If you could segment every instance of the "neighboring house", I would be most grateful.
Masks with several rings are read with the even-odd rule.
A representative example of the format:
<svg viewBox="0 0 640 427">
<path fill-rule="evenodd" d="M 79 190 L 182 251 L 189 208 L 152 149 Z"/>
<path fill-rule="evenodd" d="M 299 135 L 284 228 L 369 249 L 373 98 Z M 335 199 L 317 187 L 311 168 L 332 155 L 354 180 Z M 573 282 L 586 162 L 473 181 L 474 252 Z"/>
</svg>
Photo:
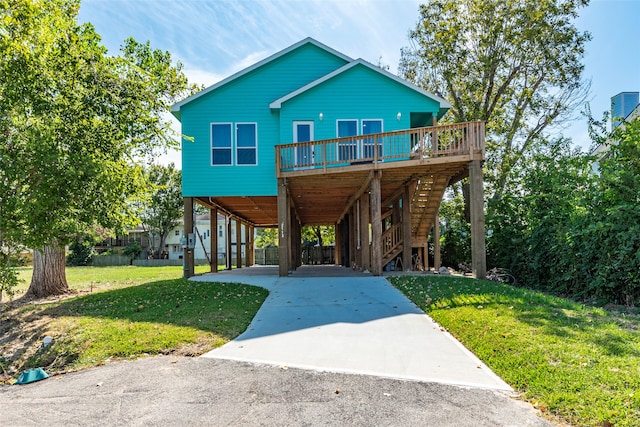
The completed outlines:
<svg viewBox="0 0 640 427">
<path fill-rule="evenodd" d="M 100 242 L 95 245 L 97 252 L 103 252 L 110 249 L 124 248 L 135 243 L 137 243 L 141 248 L 149 248 L 149 237 L 148 233 L 142 225 L 140 225 L 135 228 L 127 231 L 127 233 L 123 235 L 117 235 L 113 237 L 109 237 Z"/>
<path fill-rule="evenodd" d="M 612 130 L 621 124 L 625 121 L 630 121 L 629 117 L 632 112 L 637 109 L 640 99 L 640 92 L 621 92 L 611 98 L 611 126 Z"/>
<path fill-rule="evenodd" d="M 269 57 L 174 105 L 172 111 L 182 124 L 182 133 L 194 139 L 182 143 L 182 174 L 185 203 L 185 230 L 193 230 L 192 214 L 194 202 L 209 208 L 213 216 L 221 213 L 227 220 L 227 236 L 232 231 L 229 223 L 246 225 L 237 235 L 253 236 L 253 227 L 278 227 L 280 275 L 285 275 L 301 263 L 300 228 L 304 225 L 332 225 L 336 227 L 335 259 L 342 265 L 365 269 L 380 275 L 384 265 L 399 257 L 405 269 L 411 268 L 413 257 L 425 255 L 428 235 L 434 222 L 446 186 L 467 176 L 471 177 L 473 266 L 478 276 L 485 275 L 484 223 L 481 164 L 484 158 L 484 124 L 480 122 L 435 126 L 451 106 L 448 102 L 362 59 L 353 59 L 311 38 L 307 38 Z M 188 265 L 194 256 L 193 249 L 186 249 L 185 256 Z M 211 253 L 218 250 L 217 242 L 210 241 Z M 251 252 L 246 260 L 252 264 Z"/>
<path fill-rule="evenodd" d="M 621 92 L 611 98 L 611 130 L 613 131 L 616 127 L 621 126 L 624 128 L 624 123 L 629 122 L 639 117 L 640 117 L 640 92 Z M 609 138 L 605 143 L 598 146 L 594 151 L 598 158 L 599 159 L 606 157 L 610 146 L 616 142 Z M 597 161 L 594 165 L 594 171 L 597 172 Z"/>
<path fill-rule="evenodd" d="M 218 215 L 216 229 L 211 229 L 210 215 L 197 215 L 195 223 L 196 228 L 195 239 L 194 258 L 197 260 L 211 259 L 212 252 L 211 249 L 212 234 L 217 232 L 217 257 L 219 264 L 225 265 L 226 253 L 226 219 L 224 215 Z M 165 250 L 167 254 L 167 258 L 174 260 L 183 259 L 184 250 L 182 240 L 184 236 L 184 224 L 181 224 L 169 232 L 165 240 Z M 231 245 L 232 249 L 231 254 L 232 260 L 236 259 L 237 254 L 236 230 L 236 224 L 232 222 L 230 235 L 232 239 Z M 246 254 L 246 241 L 244 233 L 241 233 L 242 257 L 244 258 Z"/>
</svg>

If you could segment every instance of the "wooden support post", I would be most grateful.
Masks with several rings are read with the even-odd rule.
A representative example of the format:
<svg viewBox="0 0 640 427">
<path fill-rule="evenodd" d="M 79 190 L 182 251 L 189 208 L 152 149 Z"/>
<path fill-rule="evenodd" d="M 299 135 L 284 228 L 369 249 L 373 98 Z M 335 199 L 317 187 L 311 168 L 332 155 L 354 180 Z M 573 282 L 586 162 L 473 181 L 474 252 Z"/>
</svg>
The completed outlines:
<svg viewBox="0 0 640 427">
<path fill-rule="evenodd" d="M 231 271 L 232 267 L 232 228 L 231 219 L 228 215 L 225 218 L 226 231 L 225 229 L 226 237 L 226 269 Z"/>
<path fill-rule="evenodd" d="M 371 259 L 369 235 L 370 209 L 369 196 L 369 192 L 364 192 L 360 199 L 360 217 L 361 251 L 361 267 L 365 270 L 371 271 Z"/>
<path fill-rule="evenodd" d="M 378 276 L 382 275 L 382 232 L 381 209 L 381 188 L 380 184 L 381 176 L 381 171 L 375 171 L 371 183 L 371 190 L 370 203 L 371 211 L 372 233 L 372 266 L 371 270 L 374 275 Z"/>
<path fill-rule="evenodd" d="M 341 228 L 342 230 L 341 224 L 338 223 L 334 225 L 335 232 L 335 236 L 334 259 L 334 264 L 338 265 L 342 265 L 341 259 L 341 255 L 342 235 Z"/>
<path fill-rule="evenodd" d="M 255 264 L 254 251 L 254 227 L 252 226 L 248 226 L 247 241 L 247 266 L 252 266 Z"/>
<path fill-rule="evenodd" d="M 193 214 L 194 210 L 194 201 L 192 197 L 184 197 L 184 237 L 188 238 L 189 234 L 194 232 Z M 194 249 L 188 247 L 188 244 L 183 253 L 183 277 L 188 278 L 194 276 Z"/>
<path fill-rule="evenodd" d="M 392 213 L 391 218 L 391 225 L 394 225 L 400 223 L 401 219 L 401 211 L 399 201 L 399 199 L 393 201 Z"/>
<path fill-rule="evenodd" d="M 439 213 L 436 213 L 434 221 L 434 230 L 433 234 L 434 248 L 434 268 L 437 273 L 441 266 L 441 265 L 440 230 Z"/>
<path fill-rule="evenodd" d="M 278 193 L 277 197 L 278 215 L 278 232 L 279 252 L 279 277 L 287 277 L 289 269 L 289 251 L 290 229 L 289 218 L 290 214 L 286 180 L 285 178 L 278 178 Z"/>
<path fill-rule="evenodd" d="M 236 228 L 236 268 L 242 268 L 242 223 L 237 219 L 235 220 Z"/>
<path fill-rule="evenodd" d="M 433 144 L 432 148 L 432 152 L 433 156 L 437 156 L 438 150 L 438 141 L 437 122 L 437 117 L 433 115 L 433 120 L 432 141 Z"/>
<path fill-rule="evenodd" d="M 217 273 L 218 269 L 217 267 L 218 259 L 218 242 L 217 219 L 217 208 L 210 208 L 210 255 L 211 253 L 210 262 L 210 271 L 213 273 Z"/>
<path fill-rule="evenodd" d="M 423 267 L 424 271 L 429 271 L 428 246 L 428 242 L 426 242 L 422 248 L 422 259 Z"/>
<path fill-rule="evenodd" d="M 482 279 L 486 278 L 486 258 L 485 235 L 484 200 L 482 163 L 479 159 L 469 162 L 470 200 L 471 233 L 472 259 L 472 271 L 476 278 Z"/>
<path fill-rule="evenodd" d="M 250 246 L 249 238 L 250 228 L 249 224 L 245 224 L 245 234 L 244 253 L 245 267 L 249 267 L 251 265 L 250 262 L 250 253 L 249 244 Z"/>
<path fill-rule="evenodd" d="M 409 185 L 405 185 L 402 201 L 402 223 L 403 245 L 402 259 L 404 271 L 412 271 L 412 250 L 411 231 L 410 190 Z"/>
<path fill-rule="evenodd" d="M 295 270 L 297 267 L 297 254 L 299 246 L 299 226 L 292 203 L 289 203 L 290 208 L 289 211 L 289 222 L 290 226 L 289 243 L 289 270 Z"/>
</svg>

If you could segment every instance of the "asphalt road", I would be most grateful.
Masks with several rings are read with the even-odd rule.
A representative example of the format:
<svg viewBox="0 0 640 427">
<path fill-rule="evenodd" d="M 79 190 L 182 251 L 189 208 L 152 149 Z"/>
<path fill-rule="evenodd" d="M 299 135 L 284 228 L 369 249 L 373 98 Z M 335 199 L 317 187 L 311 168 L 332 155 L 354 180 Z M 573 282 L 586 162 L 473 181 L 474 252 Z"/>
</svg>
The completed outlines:
<svg viewBox="0 0 640 427">
<path fill-rule="evenodd" d="M 218 359 L 163 356 L 113 363 L 79 372 L 52 377 L 36 383 L 0 387 L 0 426 L 6 426 L 240 426 L 457 426 L 549 426 L 530 405 L 513 399 L 504 391 L 446 385 L 438 383 L 391 379 L 374 376 L 331 373 Z"/>
</svg>

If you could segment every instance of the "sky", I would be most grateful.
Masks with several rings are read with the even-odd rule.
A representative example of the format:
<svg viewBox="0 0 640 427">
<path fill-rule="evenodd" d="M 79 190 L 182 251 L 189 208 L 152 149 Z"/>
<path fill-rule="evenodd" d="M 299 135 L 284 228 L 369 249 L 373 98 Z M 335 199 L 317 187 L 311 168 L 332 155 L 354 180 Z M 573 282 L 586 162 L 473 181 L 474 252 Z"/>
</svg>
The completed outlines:
<svg viewBox="0 0 640 427">
<path fill-rule="evenodd" d="M 311 37 L 353 58 L 362 58 L 372 63 L 388 65 L 391 72 L 396 73 L 401 48 L 409 44 L 408 33 L 418 22 L 420 1 L 413 0 L 129 0 L 83 0 L 78 21 L 92 23 L 110 52 L 115 54 L 125 39 L 130 36 L 141 42 L 149 40 L 153 48 L 169 51 L 174 59 L 181 62 L 191 82 L 209 86 L 307 37 Z M 640 45 L 637 34 L 640 23 L 640 0 L 591 0 L 590 5 L 580 11 L 576 24 L 579 30 L 591 32 L 592 38 L 586 48 L 584 77 L 591 82 L 590 108 L 595 118 L 601 118 L 603 112 L 610 110 L 610 97 L 622 91 L 640 91 Z M 576 110 L 576 118 L 562 133 L 584 149 L 590 146 L 585 119 Z M 174 151 L 158 159 L 162 163 L 173 162 L 181 168 L 180 154 Z"/>
</svg>

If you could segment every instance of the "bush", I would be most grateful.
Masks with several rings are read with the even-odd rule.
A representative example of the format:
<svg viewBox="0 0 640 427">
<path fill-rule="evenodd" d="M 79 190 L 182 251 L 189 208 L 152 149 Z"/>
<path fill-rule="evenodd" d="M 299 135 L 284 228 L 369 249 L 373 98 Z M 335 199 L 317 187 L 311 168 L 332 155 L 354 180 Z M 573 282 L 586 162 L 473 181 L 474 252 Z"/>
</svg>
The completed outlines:
<svg viewBox="0 0 640 427">
<path fill-rule="evenodd" d="M 136 258 L 139 256 L 143 249 L 138 243 L 139 242 L 135 242 L 131 244 L 124 248 L 123 253 L 123 254 L 132 258 Z"/>
<path fill-rule="evenodd" d="M 95 254 L 94 245 L 94 241 L 90 237 L 84 236 L 69 245 L 69 250 L 70 252 L 67 256 L 67 264 L 71 266 L 86 266 L 91 264 L 92 259 Z"/>
</svg>

